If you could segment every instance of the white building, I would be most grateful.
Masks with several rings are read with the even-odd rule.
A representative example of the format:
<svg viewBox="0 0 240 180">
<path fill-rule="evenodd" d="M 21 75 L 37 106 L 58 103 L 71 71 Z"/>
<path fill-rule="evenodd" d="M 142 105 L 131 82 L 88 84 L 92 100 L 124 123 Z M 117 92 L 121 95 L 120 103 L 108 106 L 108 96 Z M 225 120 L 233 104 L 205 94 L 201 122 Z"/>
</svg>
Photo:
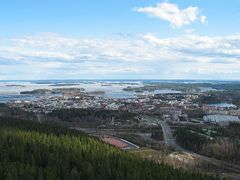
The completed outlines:
<svg viewBox="0 0 240 180">
<path fill-rule="evenodd" d="M 217 114 L 215 115 L 208 115 L 203 117 L 204 122 L 209 123 L 217 124 L 222 125 L 227 125 L 231 122 L 236 122 L 240 123 L 240 120 L 238 116 L 225 115 Z"/>
</svg>

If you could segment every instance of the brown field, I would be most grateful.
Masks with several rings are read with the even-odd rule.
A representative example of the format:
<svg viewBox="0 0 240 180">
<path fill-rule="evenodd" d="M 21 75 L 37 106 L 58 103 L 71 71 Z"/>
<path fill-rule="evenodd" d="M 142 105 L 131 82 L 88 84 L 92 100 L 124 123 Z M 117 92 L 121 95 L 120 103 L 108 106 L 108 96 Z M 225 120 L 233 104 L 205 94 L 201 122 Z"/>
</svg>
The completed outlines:
<svg viewBox="0 0 240 180">
<path fill-rule="evenodd" d="M 119 139 L 112 137 L 103 137 L 102 139 L 104 142 L 112 145 L 119 148 L 124 148 L 128 146 L 128 144 L 124 142 Z"/>
</svg>

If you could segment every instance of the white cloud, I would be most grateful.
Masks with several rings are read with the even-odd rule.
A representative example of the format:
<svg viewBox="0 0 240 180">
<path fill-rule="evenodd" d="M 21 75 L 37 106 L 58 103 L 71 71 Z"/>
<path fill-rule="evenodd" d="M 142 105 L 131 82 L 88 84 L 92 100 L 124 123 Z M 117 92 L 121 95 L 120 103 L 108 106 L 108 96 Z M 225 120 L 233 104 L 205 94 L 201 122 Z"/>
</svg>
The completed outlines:
<svg viewBox="0 0 240 180">
<path fill-rule="evenodd" d="M 239 62 L 235 59 L 240 57 L 240 35 L 228 36 L 218 37 L 202 36 L 192 35 L 194 34 L 171 38 L 158 38 L 152 34 L 148 34 L 142 37 L 145 39 L 145 40 L 153 45 L 167 49 L 170 51 L 172 51 L 180 53 L 185 56 L 190 57 L 188 56 L 203 57 L 201 58 L 203 59 L 199 61 L 204 61 L 207 59 L 213 59 L 211 60 L 216 61 L 219 59 L 225 58 L 226 59 L 225 63 L 230 61 L 235 62 Z"/>
<path fill-rule="evenodd" d="M 200 20 L 202 24 L 205 24 L 206 22 L 206 18 L 207 20 L 206 16 L 200 16 Z"/>
<path fill-rule="evenodd" d="M 200 36 L 192 34 L 169 38 L 159 38 L 155 35 L 149 34 L 135 38 L 108 38 L 104 39 L 98 38 L 88 38 L 88 39 L 64 37 L 60 35 L 52 34 L 36 34 L 35 36 L 21 37 L 23 38 L 5 39 L 0 42 L 0 78 L 10 76 L 16 73 L 17 78 L 21 76 L 27 77 L 58 78 L 62 77 L 79 78 L 84 75 L 91 76 L 106 75 L 105 78 L 114 75 L 142 75 L 140 76 L 150 75 L 161 78 L 172 78 L 191 77 L 194 75 L 204 77 L 212 77 L 216 75 L 238 79 L 240 76 L 240 35 L 222 36 L 210 37 L 212 36 Z"/>
<path fill-rule="evenodd" d="M 169 2 L 165 2 L 163 3 L 159 3 L 155 6 L 140 7 L 134 9 L 136 12 L 145 13 L 152 17 L 156 17 L 169 22 L 173 28 L 180 27 L 185 26 L 183 25 L 188 25 L 196 21 L 196 20 L 200 20 L 201 23 L 205 23 L 206 19 L 206 16 L 200 16 L 200 11 L 198 7 L 194 7 L 190 6 L 184 9 L 180 9 L 176 4 L 168 3 Z"/>
</svg>

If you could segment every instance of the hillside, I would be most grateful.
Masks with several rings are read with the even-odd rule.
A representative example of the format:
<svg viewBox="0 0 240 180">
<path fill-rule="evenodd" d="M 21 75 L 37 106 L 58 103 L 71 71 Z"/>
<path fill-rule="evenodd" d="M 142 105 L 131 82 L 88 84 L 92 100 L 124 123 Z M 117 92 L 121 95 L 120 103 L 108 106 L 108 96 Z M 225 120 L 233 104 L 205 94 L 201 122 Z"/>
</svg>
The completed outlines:
<svg viewBox="0 0 240 180">
<path fill-rule="evenodd" d="M 122 151 L 104 143 L 97 139 L 86 135 L 77 131 L 51 124 L 39 124 L 35 122 L 6 118 L 0 118 L 0 180 L 15 180 L 20 179 L 29 180 L 33 179 L 38 180 L 70 179 L 71 180 L 80 179 L 89 180 L 87 179 L 96 180 L 113 179 L 133 180 L 148 179 L 146 180 L 157 179 L 165 179 L 169 180 L 174 179 L 203 179 L 205 180 L 214 178 L 196 173 L 192 173 L 181 170 L 177 170 L 165 165 L 160 165 L 150 161 L 139 158 L 127 152 Z"/>
</svg>

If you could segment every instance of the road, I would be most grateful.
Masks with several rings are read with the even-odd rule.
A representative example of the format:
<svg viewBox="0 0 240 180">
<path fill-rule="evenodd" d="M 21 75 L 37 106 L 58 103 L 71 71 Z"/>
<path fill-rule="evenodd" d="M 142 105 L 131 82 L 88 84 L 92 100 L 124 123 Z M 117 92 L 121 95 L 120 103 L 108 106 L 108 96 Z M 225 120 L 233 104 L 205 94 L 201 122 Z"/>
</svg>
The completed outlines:
<svg viewBox="0 0 240 180">
<path fill-rule="evenodd" d="M 141 148 L 139 146 L 127 140 L 120 138 L 114 137 L 113 135 L 117 132 L 113 129 L 100 129 L 103 131 L 98 131 L 94 128 L 79 128 L 73 127 L 70 129 L 74 129 L 85 133 L 96 137 L 101 138 L 102 136 L 112 134 L 109 136 L 113 139 L 116 139 L 123 142 L 129 146 L 122 148 L 122 149 L 126 150 L 137 149 Z"/>
<path fill-rule="evenodd" d="M 212 158 L 195 153 L 191 151 L 185 149 L 179 146 L 176 142 L 174 137 L 173 136 L 171 129 L 168 124 L 164 121 L 160 120 L 161 121 L 158 121 L 162 128 L 163 133 L 165 142 L 168 145 L 174 148 L 175 148 L 175 150 L 181 151 L 188 154 L 192 155 L 192 156 L 205 161 L 206 162 L 216 165 L 228 170 L 238 173 L 240 173 L 240 166 L 238 165 L 223 161 L 218 160 L 214 158 Z"/>
<path fill-rule="evenodd" d="M 194 157 L 202 160 L 209 163 L 223 168 L 231 171 L 234 172 L 240 173 L 240 166 L 235 164 L 230 163 L 218 160 L 214 158 L 212 158 L 198 154 L 183 148 L 179 146 L 176 142 L 171 129 L 167 123 L 166 122 L 156 118 L 152 117 L 144 117 L 147 118 L 151 122 L 160 124 L 162 128 L 164 139 L 165 143 L 171 147 L 172 147 L 177 151 L 181 151 Z M 95 129 L 77 128 L 73 128 L 79 130 L 80 130 L 89 134 L 93 134 L 92 135 L 96 133 L 98 134 Z M 116 131 L 112 129 L 106 129 L 106 131 L 105 133 L 111 130 L 114 132 Z"/>
<path fill-rule="evenodd" d="M 170 146 L 175 148 L 177 150 L 184 151 L 186 150 L 182 148 L 178 145 L 177 145 L 172 133 L 171 129 L 168 124 L 164 121 L 160 120 L 162 121 L 158 121 L 162 128 L 164 139 L 165 143 Z"/>
</svg>

